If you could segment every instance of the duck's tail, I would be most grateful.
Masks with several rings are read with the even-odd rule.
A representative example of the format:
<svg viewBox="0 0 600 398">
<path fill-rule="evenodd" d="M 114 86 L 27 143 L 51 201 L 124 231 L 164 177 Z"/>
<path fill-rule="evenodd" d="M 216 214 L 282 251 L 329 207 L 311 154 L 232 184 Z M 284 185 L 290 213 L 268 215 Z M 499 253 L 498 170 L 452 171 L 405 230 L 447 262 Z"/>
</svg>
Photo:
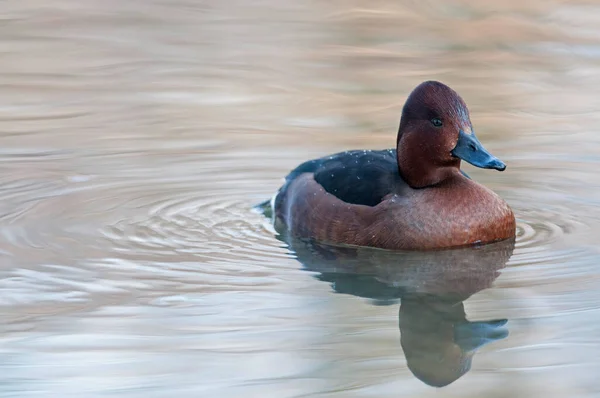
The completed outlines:
<svg viewBox="0 0 600 398">
<path fill-rule="evenodd" d="M 273 203 L 274 197 L 272 198 L 264 201 L 257 204 L 253 206 L 253 209 L 258 212 L 269 218 L 271 218 L 273 213 Z"/>
<path fill-rule="evenodd" d="M 270 207 L 270 199 L 268 199 L 253 206 L 253 210 L 254 209 L 258 211 L 263 211 Z"/>
</svg>

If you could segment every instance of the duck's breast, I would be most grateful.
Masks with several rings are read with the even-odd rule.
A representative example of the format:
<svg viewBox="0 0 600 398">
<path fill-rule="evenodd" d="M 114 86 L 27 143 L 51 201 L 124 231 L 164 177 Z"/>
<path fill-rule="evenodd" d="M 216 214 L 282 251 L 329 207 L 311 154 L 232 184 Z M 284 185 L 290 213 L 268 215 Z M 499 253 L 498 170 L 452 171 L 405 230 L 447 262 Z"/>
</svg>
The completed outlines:
<svg viewBox="0 0 600 398">
<path fill-rule="evenodd" d="M 461 246 L 477 243 L 488 243 L 514 237 L 516 228 L 514 214 L 506 202 L 492 191 L 477 183 L 463 178 L 460 182 L 439 187 L 414 190 L 411 194 L 402 196 L 393 196 L 379 205 L 377 214 L 372 225 L 364 231 L 365 238 L 373 235 L 378 236 L 378 246 L 396 249 L 430 249 Z"/>
</svg>

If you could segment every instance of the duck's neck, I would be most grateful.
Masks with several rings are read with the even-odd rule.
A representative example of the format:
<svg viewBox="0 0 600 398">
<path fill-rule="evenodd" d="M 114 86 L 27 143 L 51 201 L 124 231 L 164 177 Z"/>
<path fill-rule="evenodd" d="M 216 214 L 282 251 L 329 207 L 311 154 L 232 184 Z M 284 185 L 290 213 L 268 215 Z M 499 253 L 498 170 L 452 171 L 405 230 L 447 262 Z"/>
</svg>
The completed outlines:
<svg viewBox="0 0 600 398">
<path fill-rule="evenodd" d="M 439 168 L 439 167 L 424 168 L 420 164 L 418 168 L 412 166 L 410 161 L 401 163 L 399 158 L 399 172 L 404 181 L 411 187 L 417 189 L 429 187 L 438 185 L 445 181 L 460 175 L 458 169 L 446 167 Z"/>
<path fill-rule="evenodd" d="M 429 158 L 426 150 L 420 150 L 423 148 L 416 145 L 411 145 L 403 140 L 399 140 L 397 148 L 397 154 L 398 170 L 400 175 L 409 186 L 416 189 L 428 187 L 437 185 L 446 180 L 460 175 L 460 161 L 459 159 L 454 163 L 446 165 L 437 165 L 434 160 Z M 411 147 L 413 150 L 406 150 L 406 147 Z"/>
</svg>

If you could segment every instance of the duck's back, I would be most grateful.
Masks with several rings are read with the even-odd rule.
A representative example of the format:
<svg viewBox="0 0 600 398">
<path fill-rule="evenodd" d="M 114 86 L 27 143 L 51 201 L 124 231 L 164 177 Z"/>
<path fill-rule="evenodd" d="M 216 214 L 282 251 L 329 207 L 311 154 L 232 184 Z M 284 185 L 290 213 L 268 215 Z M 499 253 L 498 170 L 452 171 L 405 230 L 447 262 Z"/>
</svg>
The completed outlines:
<svg viewBox="0 0 600 398">
<path fill-rule="evenodd" d="M 281 189 L 278 197 L 283 198 L 288 185 L 301 175 L 305 173 L 311 173 L 315 181 L 328 193 L 349 204 L 371 206 L 375 206 L 380 203 L 385 196 L 391 193 L 399 193 L 409 187 L 399 175 L 395 149 L 387 150 L 356 150 L 343 152 L 321 158 L 308 161 L 302 164 L 287 175 L 285 184 Z"/>
</svg>

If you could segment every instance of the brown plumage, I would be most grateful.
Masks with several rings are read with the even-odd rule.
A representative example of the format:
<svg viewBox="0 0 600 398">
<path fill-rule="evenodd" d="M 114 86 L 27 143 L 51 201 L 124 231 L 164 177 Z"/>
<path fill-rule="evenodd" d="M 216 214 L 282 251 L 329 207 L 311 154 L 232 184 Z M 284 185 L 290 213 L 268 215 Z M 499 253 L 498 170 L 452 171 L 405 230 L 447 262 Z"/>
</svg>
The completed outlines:
<svg viewBox="0 0 600 398">
<path fill-rule="evenodd" d="M 401 250 L 418 250 L 437 249 L 498 241 L 515 237 L 515 218 L 509 206 L 495 193 L 470 179 L 460 171 L 460 159 L 479 167 L 505 170 L 505 165 L 487 152 L 475 137 L 466 105 L 456 92 L 439 82 L 424 82 L 411 93 L 404 107 L 397 139 L 397 150 L 375 151 L 350 151 L 306 162 L 291 172 L 273 202 L 276 224 L 287 229 L 294 236 L 312 238 L 318 241 Z"/>
</svg>

